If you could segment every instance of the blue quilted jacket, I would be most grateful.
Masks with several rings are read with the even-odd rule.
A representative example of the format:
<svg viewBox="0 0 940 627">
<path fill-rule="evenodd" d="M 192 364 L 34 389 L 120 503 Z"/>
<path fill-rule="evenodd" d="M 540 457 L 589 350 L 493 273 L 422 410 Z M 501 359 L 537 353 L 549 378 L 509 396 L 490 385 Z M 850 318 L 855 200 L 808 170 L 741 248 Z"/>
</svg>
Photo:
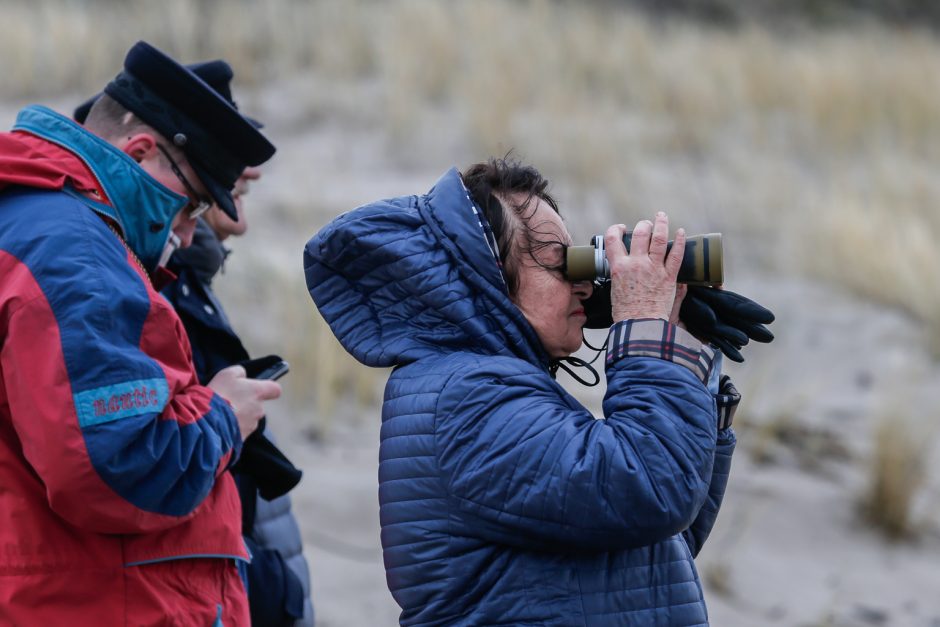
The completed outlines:
<svg viewBox="0 0 940 627">
<path fill-rule="evenodd" d="M 608 387 L 603 405 L 606 420 L 597 420 L 549 376 L 549 359 L 522 313 L 512 304 L 477 213 L 457 172 L 452 169 L 425 195 L 376 202 L 340 216 L 311 239 L 304 252 L 307 283 L 314 300 L 345 349 L 369 366 L 394 366 L 385 391 L 379 468 L 382 539 L 388 586 L 402 609 L 401 625 L 704 625 L 708 619 L 693 558 L 712 527 L 726 483 L 735 439 L 730 429 L 717 430 L 716 401 L 705 385 L 714 366 L 714 353 L 674 326 L 659 320 L 624 321 L 612 327 L 606 365 Z"/>
</svg>

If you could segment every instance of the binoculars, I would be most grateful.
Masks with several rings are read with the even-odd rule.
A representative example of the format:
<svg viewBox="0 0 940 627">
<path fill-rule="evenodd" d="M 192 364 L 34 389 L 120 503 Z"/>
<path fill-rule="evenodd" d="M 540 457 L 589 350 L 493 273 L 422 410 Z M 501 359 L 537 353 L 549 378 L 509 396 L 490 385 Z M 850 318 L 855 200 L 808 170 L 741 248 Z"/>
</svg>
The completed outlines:
<svg viewBox="0 0 940 627">
<path fill-rule="evenodd" d="M 702 286 L 720 286 L 723 282 L 723 268 L 722 237 L 719 232 L 701 235 L 687 236 L 684 254 L 677 279 L 679 283 Z M 592 238 L 590 246 L 571 246 L 566 249 L 565 274 L 568 280 L 573 281 L 590 280 L 600 282 L 610 280 L 610 272 L 605 250 L 603 236 L 597 235 Z M 626 249 L 630 250 L 632 234 L 628 232 L 623 239 Z M 667 255 L 674 242 L 670 240 L 667 247 Z"/>
</svg>

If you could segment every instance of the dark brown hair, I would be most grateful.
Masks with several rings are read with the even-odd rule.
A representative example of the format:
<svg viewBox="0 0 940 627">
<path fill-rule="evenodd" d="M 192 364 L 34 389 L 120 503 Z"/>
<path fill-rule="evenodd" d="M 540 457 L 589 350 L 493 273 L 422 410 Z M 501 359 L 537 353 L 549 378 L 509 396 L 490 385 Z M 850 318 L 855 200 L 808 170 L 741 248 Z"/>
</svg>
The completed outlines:
<svg viewBox="0 0 940 627">
<path fill-rule="evenodd" d="M 535 237 L 539 232 L 528 225 L 535 208 L 531 200 L 537 197 L 548 204 L 555 212 L 559 214 L 557 203 L 547 191 L 549 183 L 534 167 L 523 164 L 508 156 L 501 158 L 492 158 L 485 162 L 472 165 L 462 173 L 463 180 L 473 200 L 482 211 L 492 230 L 498 247 L 500 259 L 510 296 L 514 296 L 518 289 L 518 270 L 519 256 L 512 254 L 515 247 L 522 253 L 527 253 L 534 259 L 532 252 L 541 245 L 559 243 L 542 241 Z M 521 203 L 513 199 L 524 194 L 524 199 Z"/>
</svg>

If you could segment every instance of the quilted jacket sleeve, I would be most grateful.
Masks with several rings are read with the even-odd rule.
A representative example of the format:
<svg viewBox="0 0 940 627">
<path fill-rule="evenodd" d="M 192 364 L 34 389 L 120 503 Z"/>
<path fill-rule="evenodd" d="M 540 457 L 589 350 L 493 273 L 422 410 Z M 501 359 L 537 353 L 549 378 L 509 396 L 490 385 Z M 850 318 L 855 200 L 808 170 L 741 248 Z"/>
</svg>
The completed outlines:
<svg viewBox="0 0 940 627">
<path fill-rule="evenodd" d="M 736 437 L 731 427 L 741 396 L 729 377 L 720 373 L 721 353 L 716 353 L 716 366 L 707 385 L 716 400 L 718 434 L 713 471 L 707 498 L 694 522 L 683 534 L 693 556 L 697 556 L 715 523 L 724 495 L 729 477 L 732 456 L 736 445 Z"/>
<path fill-rule="evenodd" d="M 683 534 L 694 558 L 700 552 L 714 525 L 723 499 L 729 478 L 732 456 L 736 443 L 735 435 L 732 428 L 719 430 L 715 455 L 714 466 L 706 500 L 692 524 Z"/>
<path fill-rule="evenodd" d="M 169 528 L 192 516 L 242 445 L 236 419 L 229 405 L 209 389 L 198 385 L 188 355 L 188 344 L 177 316 L 152 288 L 126 247 L 90 215 L 80 234 L 67 237 L 38 236 L 30 248 L 1 258 L 3 280 L 0 284 L 0 373 L 12 422 L 24 456 L 44 486 L 50 508 L 73 525 L 102 533 L 137 533 Z M 60 227 L 51 221 L 42 227 L 53 236 Z"/>
<path fill-rule="evenodd" d="M 702 382 L 707 378 L 713 353 L 685 334 L 677 343 L 674 328 L 660 320 L 626 329 L 614 326 L 607 364 L 608 388 L 604 403 L 605 420 L 598 420 L 563 392 L 544 372 L 514 359 L 480 359 L 471 367 L 452 377 L 440 397 L 436 433 L 440 471 L 457 512 L 455 532 L 520 547 L 544 550 L 612 550 L 652 544 L 686 530 L 697 516 L 708 492 L 716 446 L 716 417 L 714 400 Z"/>
</svg>

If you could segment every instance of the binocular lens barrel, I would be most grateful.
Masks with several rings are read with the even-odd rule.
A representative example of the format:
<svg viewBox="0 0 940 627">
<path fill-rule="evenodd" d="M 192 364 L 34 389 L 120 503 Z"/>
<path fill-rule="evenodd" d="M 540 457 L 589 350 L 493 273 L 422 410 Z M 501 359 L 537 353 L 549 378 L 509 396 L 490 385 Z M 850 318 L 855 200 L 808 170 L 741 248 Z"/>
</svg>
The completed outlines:
<svg viewBox="0 0 940 627">
<path fill-rule="evenodd" d="M 678 282 L 692 285 L 717 286 L 723 284 L 723 268 L 722 237 L 719 232 L 702 235 L 687 236 L 683 259 L 678 275 Z M 595 281 L 609 280 L 610 276 L 609 267 L 605 253 L 603 236 L 594 236 L 591 246 L 574 246 L 566 248 L 566 277 L 572 281 L 590 280 Z M 629 252 L 632 233 L 627 233 L 623 241 Z M 674 241 L 669 241 L 667 251 L 671 250 Z"/>
</svg>

